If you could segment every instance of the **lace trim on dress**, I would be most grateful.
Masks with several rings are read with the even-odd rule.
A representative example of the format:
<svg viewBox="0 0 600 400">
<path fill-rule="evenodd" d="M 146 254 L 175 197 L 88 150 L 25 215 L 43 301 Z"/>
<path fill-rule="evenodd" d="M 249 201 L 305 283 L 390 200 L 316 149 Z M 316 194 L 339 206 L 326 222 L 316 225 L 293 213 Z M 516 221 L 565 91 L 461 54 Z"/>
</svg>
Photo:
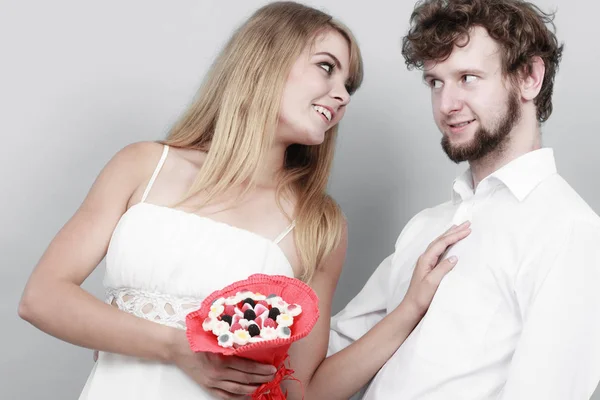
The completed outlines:
<svg viewBox="0 0 600 400">
<path fill-rule="evenodd" d="M 181 329 L 186 329 L 186 325 L 185 321 L 187 314 L 200 308 L 201 300 L 191 297 L 180 297 L 159 293 L 146 291 L 130 288 L 107 288 L 106 293 L 106 303 L 113 305 L 120 309 L 136 316 L 142 318 L 165 325 Z"/>
</svg>

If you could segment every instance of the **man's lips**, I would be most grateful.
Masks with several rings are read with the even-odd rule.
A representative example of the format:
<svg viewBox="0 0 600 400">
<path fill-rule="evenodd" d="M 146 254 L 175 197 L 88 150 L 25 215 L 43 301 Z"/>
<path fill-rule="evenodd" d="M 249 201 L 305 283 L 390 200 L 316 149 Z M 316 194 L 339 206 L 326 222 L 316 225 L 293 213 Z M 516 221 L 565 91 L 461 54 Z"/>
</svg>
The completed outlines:
<svg viewBox="0 0 600 400">
<path fill-rule="evenodd" d="M 476 120 L 474 119 L 470 120 L 468 120 L 450 123 L 448 123 L 446 124 L 452 128 L 461 128 L 468 125 Z"/>
</svg>

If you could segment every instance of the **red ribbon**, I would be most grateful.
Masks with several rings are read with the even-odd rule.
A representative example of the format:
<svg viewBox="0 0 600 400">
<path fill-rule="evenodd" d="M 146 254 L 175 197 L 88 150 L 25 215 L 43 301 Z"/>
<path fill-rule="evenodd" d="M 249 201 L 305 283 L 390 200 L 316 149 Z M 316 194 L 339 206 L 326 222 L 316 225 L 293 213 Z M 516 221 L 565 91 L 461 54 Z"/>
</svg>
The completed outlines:
<svg viewBox="0 0 600 400">
<path fill-rule="evenodd" d="M 294 370 L 286 368 L 283 362 L 277 371 L 273 380 L 260 386 L 252 395 L 252 400 L 286 400 L 287 396 L 287 391 L 284 393 L 281 388 L 280 383 L 284 380 L 294 380 L 302 384 L 297 378 L 293 377 Z"/>
</svg>

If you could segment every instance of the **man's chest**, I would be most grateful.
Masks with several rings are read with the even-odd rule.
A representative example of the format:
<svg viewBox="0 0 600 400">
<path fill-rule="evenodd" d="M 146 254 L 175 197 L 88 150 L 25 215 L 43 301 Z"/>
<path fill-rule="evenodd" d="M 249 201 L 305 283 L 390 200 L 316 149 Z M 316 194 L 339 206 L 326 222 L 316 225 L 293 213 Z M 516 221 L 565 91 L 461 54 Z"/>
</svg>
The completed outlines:
<svg viewBox="0 0 600 400">
<path fill-rule="evenodd" d="M 445 258 L 454 255 L 458 256 L 458 264 L 442 281 L 425 317 L 412 333 L 410 342 L 419 357 L 441 365 L 468 366 L 486 352 L 487 356 L 501 358 L 513 349 L 514 341 L 521 329 L 521 316 L 515 288 L 515 282 L 523 260 L 531 261 L 532 247 L 527 237 L 532 233 L 520 230 L 512 218 L 490 212 L 483 214 L 471 214 L 472 233 L 466 238 L 449 248 Z M 389 287 L 388 312 L 394 309 L 402 300 L 408 288 L 413 270 L 418 258 L 432 241 L 454 223 L 455 213 L 449 213 L 445 218 L 439 218 L 422 225 L 421 229 L 412 236 L 402 240 L 396 250 Z"/>
</svg>

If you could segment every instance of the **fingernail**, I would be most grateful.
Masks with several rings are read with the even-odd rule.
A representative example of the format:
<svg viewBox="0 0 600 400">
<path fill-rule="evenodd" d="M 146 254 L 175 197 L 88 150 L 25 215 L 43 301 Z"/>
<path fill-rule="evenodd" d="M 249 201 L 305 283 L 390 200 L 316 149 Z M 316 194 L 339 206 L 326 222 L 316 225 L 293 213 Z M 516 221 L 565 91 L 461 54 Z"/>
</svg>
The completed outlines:
<svg viewBox="0 0 600 400">
<path fill-rule="evenodd" d="M 456 256 L 452 256 L 448 258 L 448 261 L 453 264 L 457 262 L 457 258 Z"/>
</svg>

